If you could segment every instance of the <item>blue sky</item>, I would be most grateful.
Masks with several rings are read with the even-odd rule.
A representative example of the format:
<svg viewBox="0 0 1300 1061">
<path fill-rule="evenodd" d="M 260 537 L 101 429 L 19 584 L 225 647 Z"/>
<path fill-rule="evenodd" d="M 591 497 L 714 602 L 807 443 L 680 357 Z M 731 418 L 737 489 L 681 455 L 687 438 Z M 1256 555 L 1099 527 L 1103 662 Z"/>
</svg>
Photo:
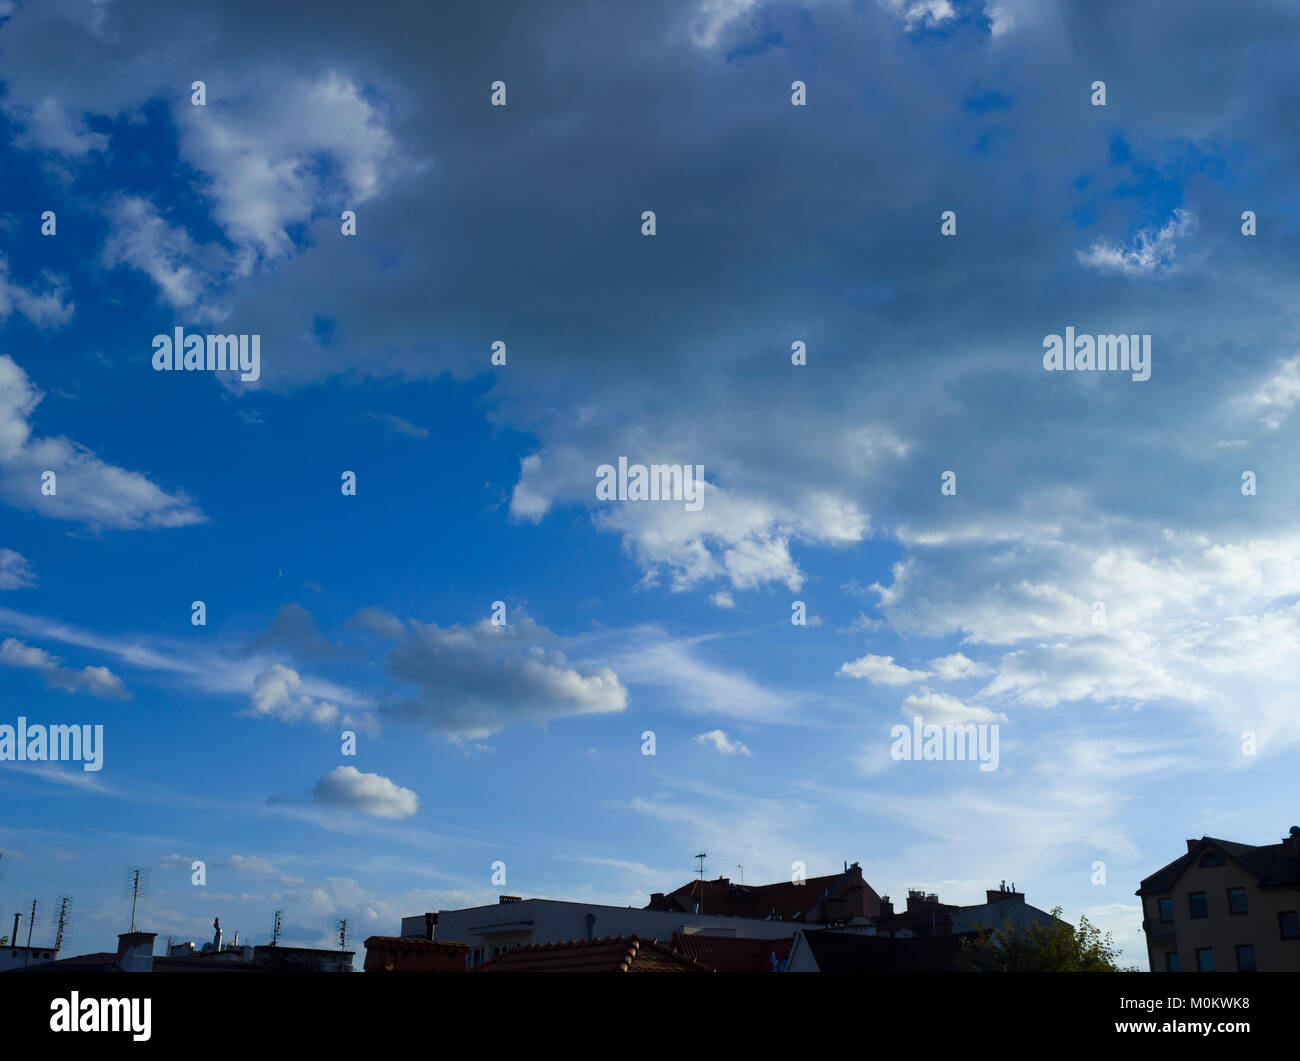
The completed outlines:
<svg viewBox="0 0 1300 1061">
<path fill-rule="evenodd" d="M 1086 912 L 1145 967 L 1135 886 L 1197 835 L 1275 843 L 1296 820 L 1300 597 L 1294 452 L 1300 372 L 1297 344 L 1295 14 L 1281 1 L 1225 13 L 1216 5 L 682 0 L 638 11 L 585 5 L 313 5 L 311 18 L 257 4 L 49 3 L 0 3 L 0 694 L 0 720 L 104 725 L 104 768 L 0 763 L 3 914 L 74 895 L 67 954 L 108 948 L 126 926 L 125 867 L 150 867 L 142 924 L 165 938 L 206 939 L 212 919 L 261 943 L 282 907 L 289 941 L 328 946 L 343 916 L 356 940 L 397 931 L 400 916 L 493 901 L 502 893 L 639 905 L 687 880 L 702 849 L 710 872 L 758 882 L 831 872 L 856 859 L 875 890 L 901 899 L 914 886 L 968 904 L 1005 878 L 1072 920 Z M 261 379 L 152 370 L 152 338 L 174 329 L 261 335 Z M 890 728 L 914 717 L 999 725 L 1000 764 L 892 761 Z M 595 469 L 619 459 L 704 466 L 705 506 L 597 502 Z M 1152 335 L 1152 377 L 1043 371 L 1043 337 L 1066 331 Z M 942 211 L 957 212 L 957 236 L 940 236 Z"/>
</svg>

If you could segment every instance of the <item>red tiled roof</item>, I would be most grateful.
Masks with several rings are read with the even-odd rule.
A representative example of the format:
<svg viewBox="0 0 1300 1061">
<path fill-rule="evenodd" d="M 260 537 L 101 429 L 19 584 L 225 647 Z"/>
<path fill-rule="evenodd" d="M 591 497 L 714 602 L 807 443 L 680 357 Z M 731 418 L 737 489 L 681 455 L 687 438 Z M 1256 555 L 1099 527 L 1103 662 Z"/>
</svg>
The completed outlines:
<svg viewBox="0 0 1300 1061">
<path fill-rule="evenodd" d="M 442 972 L 463 971 L 469 946 L 461 942 L 426 939 L 422 937 L 400 937 L 372 936 L 365 940 L 366 955 L 365 972 Z"/>
<path fill-rule="evenodd" d="M 710 972 L 714 970 L 655 941 L 633 935 L 586 941 L 575 941 L 529 945 L 509 951 L 471 969 L 471 973 L 486 972 Z"/>
<path fill-rule="evenodd" d="M 788 881 L 764 885 L 738 885 L 723 876 L 715 880 L 693 881 L 650 903 L 647 909 L 665 909 L 694 913 L 702 895 L 703 913 L 747 917 L 814 922 L 849 919 L 854 916 L 876 916 L 880 910 L 880 898 L 862 877 L 860 868 L 855 863 L 843 873 L 807 878 L 800 883 Z"/>
<path fill-rule="evenodd" d="M 719 972 L 775 972 L 770 956 L 775 955 L 778 962 L 788 958 L 793 942 L 793 936 L 776 939 L 744 938 L 715 936 L 698 933 L 688 934 L 679 932 L 673 935 L 673 949 L 684 956 L 691 957 Z"/>
</svg>

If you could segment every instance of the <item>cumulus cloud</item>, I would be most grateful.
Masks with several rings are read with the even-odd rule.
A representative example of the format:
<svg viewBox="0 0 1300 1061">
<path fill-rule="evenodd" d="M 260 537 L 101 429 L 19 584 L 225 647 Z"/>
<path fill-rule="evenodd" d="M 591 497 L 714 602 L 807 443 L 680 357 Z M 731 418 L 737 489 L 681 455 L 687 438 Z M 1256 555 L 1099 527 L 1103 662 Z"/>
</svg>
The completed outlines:
<svg viewBox="0 0 1300 1061">
<path fill-rule="evenodd" d="M 882 656 L 869 654 L 854 661 L 844 663 L 839 669 L 838 673 L 845 676 L 864 679 L 876 684 L 893 685 L 907 684 L 930 677 L 929 672 L 909 669 L 893 663 L 893 656 Z"/>
<path fill-rule="evenodd" d="M 412 816 L 418 808 L 418 797 L 415 791 L 399 786 L 383 775 L 363 773 L 350 765 L 334 769 L 319 780 L 313 790 L 313 802 L 320 805 L 355 811 L 387 819 L 399 819 Z"/>
<path fill-rule="evenodd" d="M 413 623 L 387 657 L 386 670 L 392 680 L 416 690 L 413 696 L 393 697 L 380 704 L 380 715 L 459 738 L 476 738 L 491 735 L 511 724 L 526 721 L 540 724 L 566 717 L 621 712 L 627 705 L 627 693 L 617 674 L 607 666 L 570 664 L 560 649 L 563 641 L 516 608 L 512 625 L 499 626 L 486 619 L 474 625 L 441 628 L 434 624 Z"/>
<path fill-rule="evenodd" d="M 929 665 L 932 669 L 934 677 L 947 681 L 954 681 L 966 678 L 983 677 L 992 673 L 988 666 L 971 660 L 959 652 L 931 660 Z"/>
<path fill-rule="evenodd" d="M 710 746 L 725 755 L 740 755 L 748 758 L 752 754 L 749 748 L 738 740 L 731 740 L 723 730 L 716 729 L 698 735 L 693 738 L 695 743 Z"/>
<path fill-rule="evenodd" d="M 1006 722 L 1006 716 L 977 705 L 969 705 L 948 694 L 926 691 L 906 696 L 899 712 L 906 718 L 921 717 L 926 724 L 946 725 L 953 724 Z"/>
<path fill-rule="evenodd" d="M 78 670 L 64 666 L 64 661 L 40 648 L 13 638 L 6 638 L 0 645 L 0 665 L 37 670 L 48 687 L 71 693 L 83 693 L 106 699 L 128 699 L 130 695 L 123 681 L 105 666 L 86 666 Z"/>
<path fill-rule="evenodd" d="M 298 691 L 303 683 L 298 672 L 281 664 L 273 664 L 256 675 L 250 697 L 250 706 L 244 713 L 249 716 L 272 718 L 288 722 L 307 720 L 323 726 L 331 724 L 340 716 L 338 707 L 322 700 L 317 700 Z"/>
<path fill-rule="evenodd" d="M 153 527 L 177 527 L 203 522 L 206 518 L 186 495 L 162 490 L 143 475 L 103 462 L 85 447 L 65 437 L 32 438 L 30 416 L 44 396 L 9 355 L 0 355 L 0 494 L 11 505 L 56 518 L 81 522 L 93 528 L 135 529 Z M 42 494 L 43 472 L 54 471 L 56 491 L 53 495 Z"/>
<path fill-rule="evenodd" d="M 314 77 L 282 77 L 205 108 L 182 106 L 176 113 L 182 129 L 182 150 L 194 166 L 207 174 L 217 220 L 238 248 L 235 271 L 246 275 L 262 260 L 273 261 L 294 252 L 296 245 L 290 230 L 329 208 L 355 207 L 372 198 L 398 163 L 384 117 L 360 86 L 346 74 L 330 71 Z M 330 159 L 330 167 L 319 165 L 322 158 Z"/>
</svg>

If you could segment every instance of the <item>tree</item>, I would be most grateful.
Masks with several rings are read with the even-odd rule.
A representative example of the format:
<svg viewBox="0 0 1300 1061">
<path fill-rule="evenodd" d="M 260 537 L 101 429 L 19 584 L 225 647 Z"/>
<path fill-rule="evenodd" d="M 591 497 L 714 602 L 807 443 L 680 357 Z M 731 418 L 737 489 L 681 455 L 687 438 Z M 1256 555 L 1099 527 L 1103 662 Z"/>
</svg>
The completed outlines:
<svg viewBox="0 0 1300 1061">
<path fill-rule="evenodd" d="M 1080 916 L 1078 928 L 1074 928 L 1060 920 L 1062 908 L 1058 906 L 1051 911 L 1053 920 L 1045 925 L 1036 920 L 1027 927 L 1006 919 L 1000 928 L 985 932 L 976 938 L 963 940 L 962 949 L 966 965 L 971 971 L 994 972 L 1105 972 L 1136 971 L 1132 968 L 1120 969 L 1116 963 L 1116 948 L 1110 933 L 1104 934 L 1084 916 Z"/>
</svg>

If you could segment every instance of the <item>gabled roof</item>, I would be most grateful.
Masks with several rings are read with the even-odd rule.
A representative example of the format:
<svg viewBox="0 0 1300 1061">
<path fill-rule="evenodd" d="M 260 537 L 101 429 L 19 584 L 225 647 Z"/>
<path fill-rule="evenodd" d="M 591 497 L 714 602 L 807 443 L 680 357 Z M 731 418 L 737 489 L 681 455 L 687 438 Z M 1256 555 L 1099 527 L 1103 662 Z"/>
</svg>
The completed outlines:
<svg viewBox="0 0 1300 1061">
<path fill-rule="evenodd" d="M 1217 848 L 1231 861 L 1252 875 L 1260 887 L 1300 884 L 1300 861 L 1286 857 L 1283 843 L 1256 846 L 1204 836 L 1198 841 L 1189 841 L 1189 851 L 1143 880 L 1135 894 L 1140 896 L 1168 892 L 1188 868 L 1194 865 L 1208 849 Z"/>
<path fill-rule="evenodd" d="M 880 909 L 880 898 L 863 878 L 860 867 L 855 863 L 842 873 L 807 878 L 800 882 L 786 881 L 764 885 L 739 885 L 724 877 L 703 881 L 693 881 L 661 897 L 656 896 L 646 908 L 693 913 L 702 899 L 703 914 L 797 921 L 824 920 L 845 920 L 856 915 L 875 915 Z"/>
<path fill-rule="evenodd" d="M 632 935 L 587 941 L 537 944 L 511 950 L 473 968 L 470 973 L 489 972 L 710 972 L 714 970 L 655 941 Z"/>
<path fill-rule="evenodd" d="M 706 935 L 702 933 L 678 933 L 674 934 L 672 944 L 674 950 L 719 972 L 769 972 L 776 971 L 771 959 L 774 954 L 779 963 L 788 958 L 794 936 L 776 939 L 744 938 Z"/>
</svg>

